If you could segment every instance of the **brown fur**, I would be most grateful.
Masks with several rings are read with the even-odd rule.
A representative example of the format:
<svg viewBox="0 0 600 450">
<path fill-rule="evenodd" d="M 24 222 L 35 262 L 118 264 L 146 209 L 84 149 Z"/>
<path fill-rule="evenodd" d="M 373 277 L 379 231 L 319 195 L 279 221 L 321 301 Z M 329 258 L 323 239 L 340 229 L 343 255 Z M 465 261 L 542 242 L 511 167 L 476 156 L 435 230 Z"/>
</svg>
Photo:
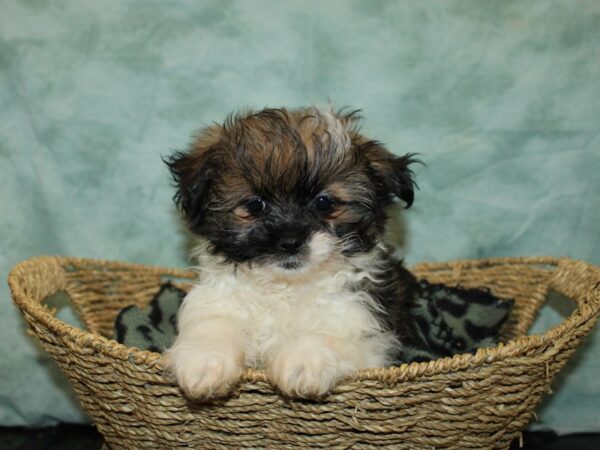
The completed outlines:
<svg viewBox="0 0 600 450">
<path fill-rule="evenodd" d="M 284 225 L 295 221 L 300 210 L 308 208 L 315 197 L 324 193 L 334 200 L 335 207 L 322 221 L 332 229 L 345 230 L 360 227 L 361 239 L 371 243 L 382 232 L 385 219 L 385 208 L 391 201 L 392 195 L 398 196 L 408 204 L 412 204 L 413 184 L 408 166 L 413 160 L 411 155 L 396 157 L 377 142 L 368 139 L 359 132 L 357 112 L 323 111 L 311 107 L 294 110 L 269 109 L 230 116 L 222 125 L 213 125 L 201 131 L 187 152 L 174 155 L 168 162 L 179 186 L 176 197 L 193 231 L 206 234 L 205 218 L 214 218 L 213 227 L 221 226 L 252 227 L 254 219 L 247 209 L 247 203 L 254 197 L 264 198 L 270 206 L 276 207 L 277 219 Z M 215 214 L 223 214 L 218 223 Z"/>
</svg>

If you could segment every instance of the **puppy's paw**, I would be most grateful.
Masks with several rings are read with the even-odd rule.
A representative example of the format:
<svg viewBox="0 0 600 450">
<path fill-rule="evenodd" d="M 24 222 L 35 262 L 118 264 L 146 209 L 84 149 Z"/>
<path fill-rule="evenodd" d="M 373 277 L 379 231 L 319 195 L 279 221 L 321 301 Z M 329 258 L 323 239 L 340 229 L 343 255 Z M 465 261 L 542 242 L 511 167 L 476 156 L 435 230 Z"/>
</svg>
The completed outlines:
<svg viewBox="0 0 600 450">
<path fill-rule="evenodd" d="M 353 369 L 332 350 L 317 340 L 299 341 L 285 347 L 270 359 L 267 369 L 267 374 L 270 380 L 279 388 L 281 392 L 291 397 L 307 398 L 323 396 L 342 378 L 349 374 Z"/>
<path fill-rule="evenodd" d="M 202 400 L 220 397 L 227 395 L 240 378 L 243 369 L 240 357 L 234 354 L 221 351 L 200 351 L 189 351 L 169 352 L 164 359 L 168 370 L 176 379 L 179 386 L 188 398 Z"/>
</svg>

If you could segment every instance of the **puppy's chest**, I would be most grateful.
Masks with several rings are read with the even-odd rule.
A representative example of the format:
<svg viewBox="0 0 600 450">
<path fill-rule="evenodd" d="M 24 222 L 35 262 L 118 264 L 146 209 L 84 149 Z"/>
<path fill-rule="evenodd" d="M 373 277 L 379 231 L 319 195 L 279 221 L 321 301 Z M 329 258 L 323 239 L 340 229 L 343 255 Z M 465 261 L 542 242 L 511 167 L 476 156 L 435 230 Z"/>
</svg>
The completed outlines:
<svg viewBox="0 0 600 450">
<path fill-rule="evenodd" d="M 362 333 L 373 326 L 374 317 L 368 305 L 369 301 L 367 292 L 355 291 L 349 284 L 333 285 L 327 282 L 290 285 L 282 285 L 265 283 L 264 285 L 240 286 L 233 290 L 232 296 L 245 317 L 245 322 L 251 333 L 258 339 L 262 336 L 268 336 L 274 333 L 301 334 L 312 332 L 329 333 L 349 335 Z"/>
</svg>

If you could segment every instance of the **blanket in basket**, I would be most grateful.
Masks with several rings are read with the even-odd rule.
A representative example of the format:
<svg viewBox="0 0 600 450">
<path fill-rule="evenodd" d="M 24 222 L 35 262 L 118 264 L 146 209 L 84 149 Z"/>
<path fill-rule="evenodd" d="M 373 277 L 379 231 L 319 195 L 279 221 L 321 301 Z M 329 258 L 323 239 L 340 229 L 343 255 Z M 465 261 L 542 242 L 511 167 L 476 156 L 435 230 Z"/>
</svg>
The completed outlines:
<svg viewBox="0 0 600 450">
<path fill-rule="evenodd" d="M 478 348 L 495 346 L 498 342 L 500 329 L 508 317 L 513 301 L 496 297 L 486 290 L 462 288 L 430 283 L 420 279 L 417 297 L 409 311 L 409 319 L 412 323 L 412 333 L 410 342 L 403 342 L 403 350 L 399 362 L 425 361 L 462 353 L 474 353 Z M 147 306 L 142 308 L 132 305 L 122 310 L 115 321 L 115 339 L 128 346 L 160 353 L 173 344 L 177 333 L 176 314 L 187 292 L 169 283 L 164 283 Z"/>
</svg>

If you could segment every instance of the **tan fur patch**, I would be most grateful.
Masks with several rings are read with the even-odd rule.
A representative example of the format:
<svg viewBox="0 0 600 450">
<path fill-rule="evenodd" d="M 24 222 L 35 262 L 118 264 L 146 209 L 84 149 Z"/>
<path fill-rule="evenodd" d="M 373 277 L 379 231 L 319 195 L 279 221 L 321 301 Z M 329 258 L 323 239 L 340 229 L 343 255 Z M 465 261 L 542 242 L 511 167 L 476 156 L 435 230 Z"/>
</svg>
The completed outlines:
<svg viewBox="0 0 600 450">
<path fill-rule="evenodd" d="M 310 177 L 317 178 L 332 195 L 343 202 L 358 201 L 368 193 L 360 187 L 362 178 L 357 169 L 368 164 L 368 159 L 372 158 L 375 165 L 384 165 L 387 154 L 378 154 L 378 148 L 368 146 L 369 141 L 358 134 L 356 115 L 337 113 L 331 110 L 322 111 L 314 107 L 295 110 L 269 109 L 230 117 L 222 126 L 214 125 L 204 129 L 194 141 L 188 162 L 191 173 L 210 158 L 218 169 L 212 176 L 219 179 L 217 196 L 221 207 L 234 208 L 242 200 L 257 194 L 256 190 L 279 192 L 283 190 L 291 192 L 299 186 L 304 186 Z"/>
</svg>

